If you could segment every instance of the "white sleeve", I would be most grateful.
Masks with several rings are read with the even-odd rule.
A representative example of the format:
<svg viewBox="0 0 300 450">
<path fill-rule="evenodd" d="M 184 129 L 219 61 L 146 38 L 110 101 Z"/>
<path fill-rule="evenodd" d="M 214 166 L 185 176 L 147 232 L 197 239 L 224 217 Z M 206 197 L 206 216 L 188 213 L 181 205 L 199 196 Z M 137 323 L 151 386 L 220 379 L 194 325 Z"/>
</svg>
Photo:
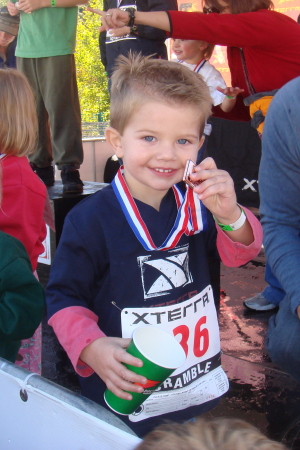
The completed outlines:
<svg viewBox="0 0 300 450">
<path fill-rule="evenodd" d="M 223 93 L 219 92 L 216 88 L 219 87 L 226 88 L 226 84 L 220 72 L 211 64 L 207 61 L 205 65 L 201 69 L 199 73 L 203 78 L 209 88 L 211 97 L 213 101 L 213 105 L 216 106 L 222 103 L 225 97 Z"/>
</svg>

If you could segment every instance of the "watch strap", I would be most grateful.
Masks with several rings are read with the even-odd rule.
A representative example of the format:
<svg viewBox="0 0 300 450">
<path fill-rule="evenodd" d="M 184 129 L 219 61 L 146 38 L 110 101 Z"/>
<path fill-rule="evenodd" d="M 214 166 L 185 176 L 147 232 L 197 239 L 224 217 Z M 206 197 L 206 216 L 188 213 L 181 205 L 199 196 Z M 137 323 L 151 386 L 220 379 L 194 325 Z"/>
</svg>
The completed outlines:
<svg viewBox="0 0 300 450">
<path fill-rule="evenodd" d="M 137 25 L 133 25 L 130 29 L 130 33 L 134 34 L 138 34 L 138 29 Z"/>
<path fill-rule="evenodd" d="M 131 28 L 134 26 L 135 16 L 136 9 L 131 7 L 124 9 L 128 12 L 129 16 L 129 20 L 127 26 L 129 26 Z"/>
</svg>

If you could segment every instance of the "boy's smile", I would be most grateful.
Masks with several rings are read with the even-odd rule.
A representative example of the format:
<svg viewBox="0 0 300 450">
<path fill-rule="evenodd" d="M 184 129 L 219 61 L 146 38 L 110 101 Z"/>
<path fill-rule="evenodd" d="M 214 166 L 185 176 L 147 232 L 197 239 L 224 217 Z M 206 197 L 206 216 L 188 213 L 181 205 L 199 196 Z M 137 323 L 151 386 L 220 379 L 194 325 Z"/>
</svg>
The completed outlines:
<svg viewBox="0 0 300 450">
<path fill-rule="evenodd" d="M 113 146 L 118 157 L 123 159 L 125 180 L 133 197 L 158 209 L 162 199 L 170 187 L 182 180 L 185 164 L 188 159 L 196 159 L 198 151 L 202 144 L 200 133 L 201 119 L 197 108 L 189 105 L 169 104 L 153 101 L 145 100 L 145 104 L 134 113 L 124 131 L 122 137 L 115 129 L 109 128 L 106 133 L 107 139 Z"/>
</svg>

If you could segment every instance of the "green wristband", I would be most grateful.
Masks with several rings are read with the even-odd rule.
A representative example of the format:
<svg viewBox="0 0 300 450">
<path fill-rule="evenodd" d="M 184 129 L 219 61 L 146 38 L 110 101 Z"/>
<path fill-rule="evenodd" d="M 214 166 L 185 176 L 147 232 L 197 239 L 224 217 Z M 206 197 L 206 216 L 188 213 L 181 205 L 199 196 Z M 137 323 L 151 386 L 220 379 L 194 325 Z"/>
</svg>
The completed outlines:
<svg viewBox="0 0 300 450">
<path fill-rule="evenodd" d="M 246 215 L 243 209 L 240 205 L 238 205 L 241 211 L 241 214 L 238 220 L 235 222 L 231 224 L 226 225 L 219 222 L 217 220 L 213 215 L 213 217 L 215 221 L 223 231 L 235 231 L 241 228 L 244 224 L 247 219 Z"/>
<path fill-rule="evenodd" d="M 235 96 L 231 96 L 227 95 L 225 96 L 229 99 L 234 99 L 237 97 Z"/>
</svg>

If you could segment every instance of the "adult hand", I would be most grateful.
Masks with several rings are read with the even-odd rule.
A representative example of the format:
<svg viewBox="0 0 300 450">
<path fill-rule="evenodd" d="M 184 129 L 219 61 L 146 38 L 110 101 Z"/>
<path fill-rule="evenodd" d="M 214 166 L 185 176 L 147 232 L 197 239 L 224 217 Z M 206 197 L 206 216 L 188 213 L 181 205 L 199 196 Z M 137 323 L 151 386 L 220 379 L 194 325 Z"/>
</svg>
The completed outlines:
<svg viewBox="0 0 300 450">
<path fill-rule="evenodd" d="M 86 9 L 91 12 L 92 12 L 101 16 L 102 26 L 100 27 L 100 31 L 104 31 L 105 30 L 107 31 L 114 28 L 122 28 L 127 26 L 129 21 L 129 16 L 128 12 L 122 10 L 117 8 L 113 9 L 109 9 L 108 11 L 102 11 L 98 9 L 95 9 L 88 7 Z"/>
<path fill-rule="evenodd" d="M 123 399 L 131 400 L 132 396 L 127 391 L 142 393 L 143 389 L 141 385 L 146 384 L 147 380 L 145 377 L 136 374 L 125 367 L 123 363 L 129 364 L 140 368 L 144 363 L 139 359 L 134 357 L 125 351 L 132 339 L 127 339 L 108 337 L 103 337 L 97 339 L 84 348 L 80 355 L 80 359 L 90 366 L 106 384 L 107 388 L 113 392 L 117 396 Z"/>
<path fill-rule="evenodd" d="M 297 309 L 297 313 L 299 320 L 300 318 L 300 306 L 298 306 Z"/>
</svg>

